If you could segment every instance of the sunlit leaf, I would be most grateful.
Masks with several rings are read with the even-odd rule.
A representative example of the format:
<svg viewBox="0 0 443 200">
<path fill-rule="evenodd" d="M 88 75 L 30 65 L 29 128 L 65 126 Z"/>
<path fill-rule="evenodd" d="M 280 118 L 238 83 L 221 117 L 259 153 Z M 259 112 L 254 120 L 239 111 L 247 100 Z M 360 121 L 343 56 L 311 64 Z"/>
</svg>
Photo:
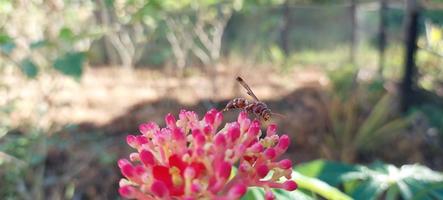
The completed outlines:
<svg viewBox="0 0 443 200">
<path fill-rule="evenodd" d="M 59 37 L 60 39 L 65 41 L 72 42 L 74 40 L 75 36 L 75 35 L 71 29 L 67 27 L 63 27 L 60 31 L 59 33 Z"/>
<path fill-rule="evenodd" d="M 261 188 L 255 187 L 250 187 L 247 192 L 242 198 L 242 200 L 257 200 L 264 199 L 264 192 Z"/>
<path fill-rule="evenodd" d="M 276 199 L 289 199 L 306 200 L 313 200 L 318 199 L 313 196 L 311 196 L 302 192 L 301 189 L 300 189 L 293 191 L 288 191 L 280 189 L 274 189 L 273 191 L 275 195 Z"/>
<path fill-rule="evenodd" d="M 244 0 L 234 0 L 233 4 L 233 8 L 237 11 L 240 11 L 241 10 L 243 6 Z"/>
<path fill-rule="evenodd" d="M 7 13 L 14 10 L 13 5 L 12 6 L 13 1 L 3 0 L 1 0 L 0 3 L 0 12 L 3 13 Z"/>
<path fill-rule="evenodd" d="M 403 198 L 406 199 L 411 199 L 413 195 L 411 190 L 409 186 L 404 182 L 402 181 L 398 181 L 396 184 L 398 187 Z"/>
<path fill-rule="evenodd" d="M 0 51 L 1 51 L 6 54 L 10 54 L 14 50 L 16 46 L 13 39 L 10 37 L 8 36 L 10 35 L 0 33 Z"/>
<path fill-rule="evenodd" d="M 310 195 L 307 194 L 302 192 L 300 188 L 299 190 L 291 191 L 293 192 L 287 192 L 290 194 L 290 198 L 289 199 L 306 200 L 314 200 L 319 199 L 314 196 Z"/>
<path fill-rule="evenodd" d="M 322 160 L 316 160 L 296 166 L 295 170 L 300 173 L 306 176 L 312 177 L 316 177 L 326 182 L 331 185 L 336 186 L 341 182 L 342 175 L 355 170 L 354 166 L 342 163 Z"/>
<path fill-rule="evenodd" d="M 303 189 L 309 191 L 310 191 L 321 196 L 326 199 L 343 200 L 349 200 L 353 199 L 336 188 L 316 178 L 312 178 L 307 176 L 305 176 L 300 173 L 296 171 L 293 171 L 292 175 L 292 179 L 296 181 L 299 189 Z"/>
<path fill-rule="evenodd" d="M 12 39 L 12 38 L 8 35 L 4 33 L 0 33 L 0 45 L 10 42 L 14 41 Z"/>
<path fill-rule="evenodd" d="M 274 194 L 277 200 L 278 199 L 287 199 L 308 200 L 315 200 L 318 199 L 314 197 L 304 193 L 300 190 L 291 191 L 291 192 L 283 190 L 277 189 L 273 189 Z M 256 187 L 250 187 L 247 192 L 242 198 L 242 200 L 265 200 L 264 196 L 265 194 L 264 190 L 262 188 Z"/>
<path fill-rule="evenodd" d="M 285 55 L 282 49 L 275 45 L 274 45 L 270 47 L 269 52 L 270 50 L 270 55 L 273 61 L 276 62 L 281 62 L 285 59 Z"/>
<path fill-rule="evenodd" d="M 392 185 L 394 186 L 389 187 L 386 193 L 386 197 L 385 195 L 386 200 L 397 200 L 399 195 L 399 189 L 397 185 Z"/>
</svg>

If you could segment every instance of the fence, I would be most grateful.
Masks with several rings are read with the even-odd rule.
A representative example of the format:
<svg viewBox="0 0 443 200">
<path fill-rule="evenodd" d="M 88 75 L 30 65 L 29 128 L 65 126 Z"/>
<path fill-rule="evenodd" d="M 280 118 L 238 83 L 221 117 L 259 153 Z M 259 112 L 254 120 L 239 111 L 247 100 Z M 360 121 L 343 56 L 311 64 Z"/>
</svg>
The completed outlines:
<svg viewBox="0 0 443 200">
<path fill-rule="evenodd" d="M 232 21 L 231 27 L 228 27 L 226 38 L 228 49 L 236 49 L 236 45 L 244 49 L 243 54 L 266 56 L 266 53 L 262 54 L 270 46 L 277 44 L 286 55 L 295 55 L 295 61 L 304 64 L 302 55 L 307 51 L 313 52 L 314 57 L 309 64 L 316 64 L 321 67 L 333 63 L 333 65 L 343 65 L 346 61 L 355 63 L 358 67 L 375 70 L 379 73 L 402 82 L 402 90 L 405 96 L 403 104 L 405 108 L 416 100 L 410 97 L 415 96 L 413 89 L 417 86 L 429 90 L 443 97 L 443 29 L 443 9 L 432 9 L 418 5 L 413 1 L 388 3 L 386 0 L 370 2 L 329 5 L 286 5 L 276 8 L 264 8 L 248 15 L 235 16 Z M 336 56 L 326 57 L 327 61 L 322 63 L 322 51 Z"/>
<path fill-rule="evenodd" d="M 426 7 L 408 6 L 416 0 L 408 0 L 409 4 L 402 1 L 389 2 L 385 0 L 364 2 L 362 3 L 352 0 L 348 3 L 336 4 L 284 4 L 280 6 L 268 7 L 258 7 L 251 10 L 234 13 L 224 31 L 222 49 L 222 56 L 229 56 L 234 55 L 257 62 L 266 61 L 272 61 L 279 58 L 288 58 L 296 64 L 307 64 L 322 67 L 334 66 L 339 67 L 350 62 L 363 69 L 369 69 L 399 80 L 403 78 L 410 89 L 415 81 L 415 75 L 419 86 L 438 92 L 439 88 L 443 88 L 443 62 L 441 58 L 443 54 L 442 39 L 443 9 L 431 9 Z M 139 65 L 163 65 L 171 56 L 171 50 L 165 37 L 164 30 L 160 29 L 160 33 L 156 37 L 155 42 L 149 44 Z M 105 63 L 108 56 L 98 56 L 94 63 Z M 417 58 L 415 55 L 415 47 L 419 45 Z M 419 65 L 416 71 L 414 64 Z"/>
</svg>

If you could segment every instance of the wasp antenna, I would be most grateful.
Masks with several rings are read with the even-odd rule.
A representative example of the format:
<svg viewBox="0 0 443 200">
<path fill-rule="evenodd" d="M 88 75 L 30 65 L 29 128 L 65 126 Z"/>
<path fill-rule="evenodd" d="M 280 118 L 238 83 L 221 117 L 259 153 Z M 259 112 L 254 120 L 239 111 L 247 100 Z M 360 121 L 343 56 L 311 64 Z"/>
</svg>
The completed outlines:
<svg viewBox="0 0 443 200">
<path fill-rule="evenodd" d="M 237 76 L 236 80 L 240 82 L 244 81 L 243 80 L 240 76 Z"/>
</svg>

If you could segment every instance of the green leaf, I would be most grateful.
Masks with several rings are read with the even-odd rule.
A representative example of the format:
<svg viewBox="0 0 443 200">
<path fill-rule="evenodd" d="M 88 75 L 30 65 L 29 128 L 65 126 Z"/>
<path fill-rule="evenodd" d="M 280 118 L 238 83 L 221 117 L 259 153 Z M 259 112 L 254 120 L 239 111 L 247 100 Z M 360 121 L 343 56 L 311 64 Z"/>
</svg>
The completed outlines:
<svg viewBox="0 0 443 200">
<path fill-rule="evenodd" d="M 403 165 L 402 167 L 398 168 L 393 165 L 380 162 L 376 162 L 368 167 L 362 166 L 357 167 L 356 171 L 343 175 L 343 181 L 352 181 L 357 182 L 357 186 L 349 190 L 353 197 L 357 199 L 377 199 L 382 193 L 386 192 L 385 199 L 396 199 L 400 194 L 403 199 L 412 199 L 418 193 L 420 193 L 428 188 L 432 184 L 443 181 L 443 176 L 441 173 L 433 171 L 425 166 L 417 165 Z M 422 194 L 420 199 L 439 199 L 439 192 L 430 191 Z"/>
<path fill-rule="evenodd" d="M 360 199 L 373 200 L 378 199 L 378 198 L 382 192 L 386 189 L 386 185 L 381 184 L 378 182 L 372 179 L 370 179 L 360 183 L 358 187 L 352 192 L 351 196 L 355 199 Z"/>
<path fill-rule="evenodd" d="M 314 200 L 319 199 L 312 195 L 309 195 L 305 193 L 300 190 L 296 190 L 291 192 L 286 192 L 289 193 L 291 198 L 286 198 L 289 199 L 306 200 Z"/>
<path fill-rule="evenodd" d="M 13 40 L 10 36 L 4 33 L 0 33 L 0 45 L 7 43 L 14 41 Z"/>
<path fill-rule="evenodd" d="M 376 130 L 370 135 L 368 135 L 368 137 L 365 142 L 361 144 L 362 148 L 371 149 L 375 149 L 381 142 L 379 141 L 387 141 L 396 135 L 402 132 L 401 131 L 401 130 L 405 130 L 410 124 L 411 121 L 410 118 L 398 118 L 393 120 L 386 123 Z"/>
<path fill-rule="evenodd" d="M 422 183 L 428 183 L 443 182 L 443 173 L 435 171 L 432 170 L 425 166 L 424 166 L 416 164 L 412 165 L 403 165 L 400 169 L 401 172 L 403 177 L 407 177 L 404 179 L 410 178 L 421 182 Z"/>
<path fill-rule="evenodd" d="M 38 72 L 38 67 L 31 59 L 27 58 L 23 60 L 22 60 L 19 67 L 20 67 L 21 71 L 29 78 L 35 78 L 37 76 Z"/>
<path fill-rule="evenodd" d="M 397 184 L 398 187 L 403 198 L 406 199 L 412 199 L 412 192 L 410 188 L 406 183 L 402 181 L 398 181 Z"/>
<path fill-rule="evenodd" d="M 287 199 L 308 200 L 315 200 L 318 199 L 314 197 L 304 193 L 300 190 L 291 191 L 291 192 L 279 189 L 274 189 L 272 190 L 277 200 L 278 199 Z M 263 189 L 259 187 L 249 187 L 247 193 L 240 199 L 245 200 L 265 200 L 264 196 L 265 194 Z"/>
<path fill-rule="evenodd" d="M 85 57 L 84 53 L 80 52 L 70 52 L 56 59 L 53 64 L 54 68 L 64 74 L 70 76 L 77 78 L 78 78 L 82 75 L 83 69 L 83 65 L 85 58 Z"/>
<path fill-rule="evenodd" d="M 75 35 L 71 29 L 67 27 L 63 27 L 60 31 L 59 33 L 59 37 L 60 39 L 65 41 L 72 42 L 74 40 L 75 36 Z"/>
<path fill-rule="evenodd" d="M 113 7 L 115 0 L 106 0 L 104 1 L 106 6 L 109 7 Z"/>
<path fill-rule="evenodd" d="M 0 45 L 0 50 L 4 53 L 8 55 L 14 50 L 16 46 L 14 42 L 13 44 L 11 41 L 11 43 L 7 43 Z"/>
<path fill-rule="evenodd" d="M 392 107 L 392 97 L 388 94 L 387 94 L 381 98 L 376 104 L 373 108 L 370 114 L 360 127 L 355 140 L 358 145 L 356 146 L 363 146 L 368 140 L 378 127 L 381 127 L 387 120 Z"/>
<path fill-rule="evenodd" d="M 422 188 L 416 188 L 418 189 L 414 194 L 413 200 L 426 200 L 443 199 L 443 182 L 439 182 L 437 183 L 431 184 L 427 184 L 426 187 Z M 410 181 L 408 181 L 407 180 L 408 184 L 412 184 L 408 182 Z M 413 186 L 412 189 L 415 189 Z M 414 184 L 413 184 L 411 185 L 416 185 Z"/>
<path fill-rule="evenodd" d="M 16 46 L 13 39 L 8 35 L 3 33 L 0 33 L 0 51 L 8 55 L 14 50 Z"/>
<path fill-rule="evenodd" d="M 293 191 L 288 191 L 280 189 L 274 189 L 273 191 L 276 198 L 274 199 L 288 199 L 307 200 L 314 200 L 318 199 L 314 196 L 309 195 L 301 191 L 301 189 L 300 189 Z"/>
<path fill-rule="evenodd" d="M 386 193 L 386 195 L 385 199 L 388 200 L 396 200 L 398 199 L 399 191 L 399 187 L 396 185 L 392 185 L 394 186 L 389 187 Z"/>
<path fill-rule="evenodd" d="M 318 179 L 305 176 L 295 171 L 293 171 L 292 175 L 292 179 L 296 181 L 299 189 L 303 189 L 309 191 L 311 191 L 327 199 L 340 200 L 349 200 L 353 199 L 336 188 Z"/>
<path fill-rule="evenodd" d="M 240 199 L 245 200 L 257 200 L 264 199 L 264 193 L 263 189 L 262 189 L 258 187 L 249 187 L 247 193 Z"/>
<path fill-rule="evenodd" d="M 32 49 L 36 49 L 44 47 L 48 45 L 50 43 L 46 40 L 37 40 L 39 41 L 35 41 L 30 44 L 30 48 Z"/>
<path fill-rule="evenodd" d="M 356 170 L 355 166 L 350 165 L 342 163 L 322 160 L 316 160 L 310 162 L 299 165 L 295 168 L 296 171 L 306 176 L 312 177 L 316 177 L 323 181 L 324 181 L 331 185 L 336 186 L 343 181 L 341 179 L 343 175 L 349 172 Z"/>
</svg>

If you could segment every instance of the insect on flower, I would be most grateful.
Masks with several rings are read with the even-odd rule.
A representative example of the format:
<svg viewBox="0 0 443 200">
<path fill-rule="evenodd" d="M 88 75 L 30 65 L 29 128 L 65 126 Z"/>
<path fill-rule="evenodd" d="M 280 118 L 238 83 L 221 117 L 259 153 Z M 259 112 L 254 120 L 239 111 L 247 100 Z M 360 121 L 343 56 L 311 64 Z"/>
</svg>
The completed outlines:
<svg viewBox="0 0 443 200">
<path fill-rule="evenodd" d="M 245 111 L 240 112 L 236 121 L 223 124 L 223 113 L 213 109 L 200 118 L 194 111 L 180 110 L 178 121 L 173 114 L 169 114 L 165 117 L 166 127 L 161 127 L 152 121 L 140 125 L 140 133 L 136 135 L 128 135 L 126 139 L 129 146 L 136 150 L 129 155 L 129 159 L 123 158 L 117 162 L 123 176 L 119 183 L 119 193 L 125 199 L 154 200 L 240 200 L 249 187 L 259 187 L 265 190 L 265 199 L 270 200 L 276 199 L 272 189 L 280 189 L 291 191 L 297 189 L 297 184 L 292 178 L 292 161 L 288 159 L 279 159 L 287 150 L 290 144 L 290 136 L 277 134 L 277 124 L 271 124 L 267 126 L 266 133 L 262 134 L 260 120 L 251 120 Z M 233 167 L 237 168 L 235 173 Z"/>
<path fill-rule="evenodd" d="M 226 106 L 223 110 L 224 111 L 228 111 L 234 109 L 239 109 L 244 110 L 248 113 L 251 114 L 255 114 L 257 117 L 266 121 L 270 120 L 272 114 L 273 115 L 277 115 L 284 116 L 279 114 L 271 112 L 269 108 L 264 102 L 260 101 L 243 79 L 241 77 L 237 77 L 236 80 L 247 90 L 247 94 L 251 96 L 251 97 L 255 100 L 251 102 L 246 99 L 241 97 L 232 99 Z"/>
</svg>

